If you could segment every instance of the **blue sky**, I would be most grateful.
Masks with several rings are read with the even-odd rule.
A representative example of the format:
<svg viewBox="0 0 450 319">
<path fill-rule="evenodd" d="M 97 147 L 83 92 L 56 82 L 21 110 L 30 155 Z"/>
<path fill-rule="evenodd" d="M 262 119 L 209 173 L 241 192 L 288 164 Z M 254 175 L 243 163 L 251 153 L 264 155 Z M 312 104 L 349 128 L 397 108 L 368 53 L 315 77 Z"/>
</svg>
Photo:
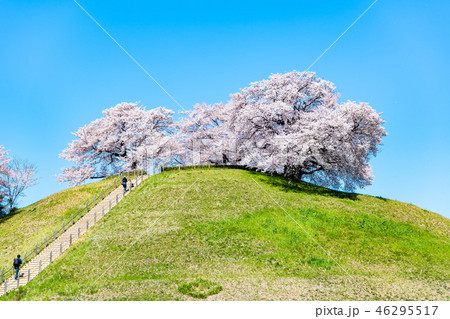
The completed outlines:
<svg viewBox="0 0 450 319">
<path fill-rule="evenodd" d="M 450 67 L 450 3 L 446 1 L 394 1 L 380 0 L 311 68 L 320 76 L 335 83 L 343 99 L 367 102 L 384 116 L 388 133 L 381 151 L 372 162 L 375 178 L 373 185 L 358 192 L 406 201 L 450 218 L 450 109 L 449 81 Z M 228 95 L 249 84 L 275 73 L 305 69 L 374 1 L 109 1 L 78 0 L 80 4 L 125 48 L 188 110 L 196 102 L 212 103 L 227 100 Z M 55 182 L 54 175 L 69 164 L 57 157 L 72 139 L 71 132 L 101 116 L 101 111 L 118 103 L 139 101 L 148 108 L 164 106 L 179 112 L 179 108 L 96 24 L 72 1 L 0 1 L 0 78 L 1 116 L 0 145 L 4 145 L 12 155 L 27 159 L 39 166 L 39 184 L 26 192 L 27 196 L 20 201 L 22 207 L 68 186 Z"/>
</svg>

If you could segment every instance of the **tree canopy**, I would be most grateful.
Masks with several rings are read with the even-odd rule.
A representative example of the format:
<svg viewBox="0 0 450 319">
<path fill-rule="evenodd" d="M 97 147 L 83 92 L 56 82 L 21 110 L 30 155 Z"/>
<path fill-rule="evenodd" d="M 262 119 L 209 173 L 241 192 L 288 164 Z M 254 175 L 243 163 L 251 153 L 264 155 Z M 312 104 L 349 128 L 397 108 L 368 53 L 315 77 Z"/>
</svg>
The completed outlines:
<svg viewBox="0 0 450 319">
<path fill-rule="evenodd" d="M 0 145 L 0 216 L 2 211 L 5 207 L 4 202 L 8 204 L 10 212 L 12 210 L 20 197 L 24 196 L 24 191 L 28 188 L 36 184 L 37 180 L 35 176 L 36 174 L 36 167 L 26 161 L 15 158 L 8 158 L 8 151 L 5 151 L 3 146 Z"/>
<path fill-rule="evenodd" d="M 148 156 L 157 157 L 165 157 L 165 152 L 172 140 L 170 136 L 172 128 L 172 117 L 173 111 L 160 107 L 149 111 L 137 103 L 121 103 L 103 111 L 103 117 L 92 122 L 82 127 L 73 134 L 76 138 L 60 155 L 60 157 L 76 164 L 69 168 L 63 168 L 63 173 L 57 177 L 59 181 L 68 181 L 75 185 L 91 178 L 102 178 L 128 168 L 135 169 L 139 161 Z"/>
<path fill-rule="evenodd" d="M 289 178 L 306 180 L 320 185 L 349 190 L 369 185 L 373 178 L 369 161 L 378 152 L 383 138 L 386 134 L 381 116 L 365 102 L 341 101 L 333 83 L 317 77 L 315 73 L 294 71 L 283 74 L 273 74 L 267 79 L 253 83 L 230 96 L 228 103 L 204 104 L 195 104 L 192 111 L 182 112 L 184 116 L 173 122 L 173 112 L 161 107 L 147 111 L 136 103 L 122 103 L 103 112 L 104 117 L 81 128 L 74 134 L 77 138 L 60 156 L 75 163 L 73 167 L 64 169 L 58 180 L 77 184 L 88 178 L 103 177 L 124 168 L 134 168 L 149 158 L 166 165 L 172 164 L 229 163 L 244 165 L 263 171 L 280 173 Z"/>
</svg>

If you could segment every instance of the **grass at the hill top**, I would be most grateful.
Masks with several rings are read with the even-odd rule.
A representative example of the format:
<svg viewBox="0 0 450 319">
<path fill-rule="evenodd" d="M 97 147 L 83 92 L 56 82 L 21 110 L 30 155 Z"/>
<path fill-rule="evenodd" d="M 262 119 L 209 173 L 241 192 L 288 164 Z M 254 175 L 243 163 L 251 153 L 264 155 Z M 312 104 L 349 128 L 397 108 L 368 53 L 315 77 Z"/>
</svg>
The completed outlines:
<svg viewBox="0 0 450 319">
<path fill-rule="evenodd" d="M 302 182 L 289 184 L 286 179 L 248 171 L 215 168 L 165 172 L 151 177 L 110 212 L 67 252 L 62 260 L 58 260 L 28 285 L 2 298 L 8 300 L 167 300 L 293 300 L 449 300 L 450 221 L 442 216 L 402 202 L 368 196 L 333 191 Z"/>
<path fill-rule="evenodd" d="M 17 254 L 21 254 L 23 259 L 24 252 L 32 250 L 36 242 L 42 242 L 45 236 L 50 235 L 55 228 L 62 226 L 63 220 L 68 221 L 72 213 L 76 216 L 78 213 L 79 206 L 84 206 L 87 200 L 92 201 L 94 195 L 98 196 L 102 188 L 105 192 L 109 184 L 113 184 L 113 177 L 98 182 L 71 188 L 65 190 L 57 193 L 15 212 L 4 216 L 0 218 L 0 268 L 10 268 L 14 259 Z"/>
</svg>

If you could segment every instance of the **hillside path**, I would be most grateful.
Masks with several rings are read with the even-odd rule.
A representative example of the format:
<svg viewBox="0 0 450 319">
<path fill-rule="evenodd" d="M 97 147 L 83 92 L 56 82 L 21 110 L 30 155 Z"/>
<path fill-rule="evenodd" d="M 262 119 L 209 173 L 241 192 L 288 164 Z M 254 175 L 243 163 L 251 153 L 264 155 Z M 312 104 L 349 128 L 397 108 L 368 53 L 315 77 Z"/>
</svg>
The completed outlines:
<svg viewBox="0 0 450 319">
<path fill-rule="evenodd" d="M 0 297 L 12 290 L 25 285 L 32 280 L 41 272 L 52 263 L 56 261 L 72 244 L 76 243 L 87 230 L 100 220 L 115 206 L 126 196 L 136 188 L 141 183 L 148 178 L 148 174 L 137 179 L 137 184 L 135 179 L 129 181 L 128 185 L 134 184 L 133 189 L 124 194 L 122 184 L 115 189 L 79 220 L 70 227 L 54 241 L 50 244 L 35 257 L 21 268 L 19 273 L 23 276 L 16 281 L 13 276 L 9 277 L 4 283 L 0 285 Z"/>
</svg>

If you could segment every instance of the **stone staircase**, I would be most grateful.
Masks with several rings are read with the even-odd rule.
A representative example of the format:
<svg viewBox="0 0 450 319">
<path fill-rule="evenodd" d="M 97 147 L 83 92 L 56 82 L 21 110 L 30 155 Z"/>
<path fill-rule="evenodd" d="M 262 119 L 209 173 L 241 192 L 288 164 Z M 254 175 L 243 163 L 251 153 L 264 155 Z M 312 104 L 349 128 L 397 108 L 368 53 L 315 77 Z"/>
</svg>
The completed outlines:
<svg viewBox="0 0 450 319">
<path fill-rule="evenodd" d="M 17 281 L 13 276 L 6 279 L 4 283 L 0 285 L 0 296 L 4 295 L 13 290 L 25 285 L 36 277 L 41 272 L 53 262 L 54 262 L 73 244 L 95 224 L 100 220 L 116 205 L 148 177 L 147 175 L 142 175 L 128 182 L 128 191 L 124 194 L 122 184 L 115 189 L 92 209 L 57 238 L 30 261 L 25 264 L 19 271 L 20 276 Z M 131 190 L 130 188 L 133 183 L 134 186 Z"/>
</svg>

